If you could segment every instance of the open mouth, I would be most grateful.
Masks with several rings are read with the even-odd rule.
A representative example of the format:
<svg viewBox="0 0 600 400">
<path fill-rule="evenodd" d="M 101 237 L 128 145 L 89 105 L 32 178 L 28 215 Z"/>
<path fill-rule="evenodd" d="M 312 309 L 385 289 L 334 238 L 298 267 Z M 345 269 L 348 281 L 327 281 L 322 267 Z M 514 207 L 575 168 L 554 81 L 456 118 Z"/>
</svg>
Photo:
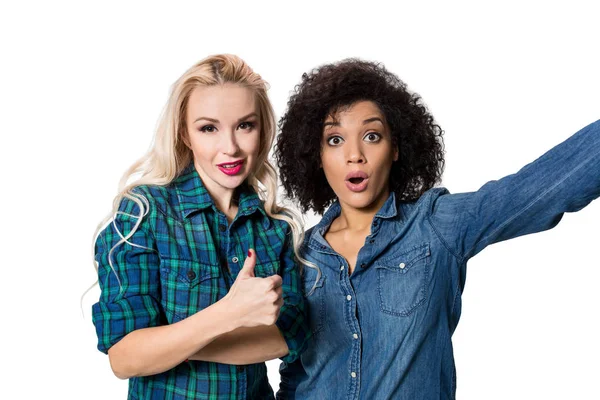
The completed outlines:
<svg viewBox="0 0 600 400">
<path fill-rule="evenodd" d="M 359 177 L 355 177 L 348 179 L 349 182 L 355 185 L 359 184 L 363 182 L 365 178 Z"/>
<path fill-rule="evenodd" d="M 221 172 L 225 173 L 227 175 L 234 175 L 238 174 L 241 170 L 244 162 L 244 160 L 237 160 L 237 161 L 226 163 L 218 164 L 217 166 Z"/>
<path fill-rule="evenodd" d="M 345 180 L 346 186 L 350 191 L 355 192 L 360 192 L 364 191 L 367 187 L 369 178 L 365 172 L 361 171 L 354 171 L 347 174 Z"/>
<path fill-rule="evenodd" d="M 241 164 L 241 162 L 234 162 L 236 163 L 226 164 L 219 164 L 220 167 L 227 168 L 232 168 L 236 167 L 236 166 Z"/>
</svg>

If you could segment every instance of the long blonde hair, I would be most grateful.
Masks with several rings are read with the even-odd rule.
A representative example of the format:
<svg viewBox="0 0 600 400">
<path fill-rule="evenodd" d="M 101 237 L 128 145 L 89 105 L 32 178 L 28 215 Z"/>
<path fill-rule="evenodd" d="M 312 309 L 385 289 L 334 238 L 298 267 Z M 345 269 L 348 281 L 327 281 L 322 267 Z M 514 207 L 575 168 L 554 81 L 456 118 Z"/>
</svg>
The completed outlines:
<svg viewBox="0 0 600 400">
<path fill-rule="evenodd" d="M 124 242 L 139 247 L 127 240 L 132 236 L 147 213 L 149 205 L 147 199 L 131 190 L 140 185 L 152 185 L 165 186 L 178 177 L 193 159 L 192 153 L 182 139 L 186 131 L 185 117 L 189 98 L 195 88 L 200 87 L 234 83 L 251 89 L 255 94 L 261 120 L 260 149 L 257 158 L 257 168 L 248 177 L 248 182 L 263 200 L 266 213 L 273 218 L 286 221 L 292 229 L 294 253 L 301 264 L 314 266 L 298 254 L 303 240 L 303 225 L 300 218 L 293 210 L 278 206 L 276 202 L 277 184 L 277 173 L 267 158 L 274 139 L 276 127 L 274 112 L 267 95 L 268 84 L 240 58 L 234 55 L 225 54 L 207 57 L 190 68 L 173 84 L 168 101 L 164 109 L 150 150 L 126 171 L 119 182 L 118 192 L 114 199 L 111 213 L 98 225 L 94 233 L 94 242 L 102 228 L 119 214 L 119 205 L 124 197 L 136 202 L 139 211 L 138 215 L 131 216 L 138 219 L 133 228 L 126 236 L 116 230 L 122 239 L 109 250 L 108 261 L 120 284 L 119 278 L 112 263 L 112 251 Z M 98 267 L 94 261 L 94 266 L 97 272 Z M 95 285 L 97 280 L 86 292 Z"/>
</svg>

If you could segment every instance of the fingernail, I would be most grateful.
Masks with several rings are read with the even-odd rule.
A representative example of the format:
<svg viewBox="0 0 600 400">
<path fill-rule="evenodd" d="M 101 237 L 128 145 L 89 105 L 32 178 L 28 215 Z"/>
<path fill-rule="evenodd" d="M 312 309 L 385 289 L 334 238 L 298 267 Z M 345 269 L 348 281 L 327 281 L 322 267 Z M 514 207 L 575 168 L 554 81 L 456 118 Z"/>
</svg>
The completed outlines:
<svg viewBox="0 0 600 400">
<path fill-rule="evenodd" d="M 251 257 L 252 255 L 251 250 L 249 250 L 248 253 L 248 257 Z"/>
</svg>

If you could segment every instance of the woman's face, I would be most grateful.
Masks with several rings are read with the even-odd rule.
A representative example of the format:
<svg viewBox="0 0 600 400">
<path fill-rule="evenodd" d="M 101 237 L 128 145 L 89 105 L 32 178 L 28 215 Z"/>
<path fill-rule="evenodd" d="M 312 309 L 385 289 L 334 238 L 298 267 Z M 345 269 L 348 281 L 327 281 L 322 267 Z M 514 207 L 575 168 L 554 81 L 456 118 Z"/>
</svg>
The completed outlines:
<svg viewBox="0 0 600 400">
<path fill-rule="evenodd" d="M 347 207 L 364 210 L 373 208 L 377 211 L 389 196 L 389 176 L 392 163 L 398 159 L 398 151 L 392 144 L 390 131 L 384 116 L 377 105 L 370 101 L 360 101 L 330 117 L 325 120 L 322 139 L 321 162 L 327 181 L 337 196 L 343 208 Z"/>
<path fill-rule="evenodd" d="M 257 109 L 254 93 L 248 88 L 235 84 L 227 84 L 199 87 L 193 90 L 188 101 L 186 119 L 187 135 L 183 138 L 193 153 L 195 167 L 208 191 L 214 196 L 219 196 L 238 187 L 256 167 L 256 159 L 260 149 L 260 120 Z"/>
</svg>

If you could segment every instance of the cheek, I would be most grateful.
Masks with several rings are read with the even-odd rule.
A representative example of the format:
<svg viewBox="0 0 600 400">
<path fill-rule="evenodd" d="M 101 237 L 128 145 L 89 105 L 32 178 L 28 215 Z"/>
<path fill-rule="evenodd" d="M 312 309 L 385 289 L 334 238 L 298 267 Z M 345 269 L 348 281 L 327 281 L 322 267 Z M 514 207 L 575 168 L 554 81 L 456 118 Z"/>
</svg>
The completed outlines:
<svg viewBox="0 0 600 400">
<path fill-rule="evenodd" d="M 239 140 L 240 147 L 247 155 L 251 155 L 255 156 L 259 153 L 260 149 L 260 133 L 254 134 L 248 134 L 242 137 L 240 141 Z"/>
<path fill-rule="evenodd" d="M 196 138 L 191 140 L 190 147 L 194 157 L 194 159 L 201 161 L 206 160 L 211 160 L 215 153 L 214 147 L 214 143 L 210 139 L 204 140 L 200 143 L 200 139 Z"/>
<path fill-rule="evenodd" d="M 333 154 L 329 153 L 323 153 L 321 157 L 321 166 L 323 170 L 326 177 L 331 184 L 335 185 L 336 182 L 338 182 L 340 175 L 345 176 L 344 165 L 343 160 Z"/>
</svg>

